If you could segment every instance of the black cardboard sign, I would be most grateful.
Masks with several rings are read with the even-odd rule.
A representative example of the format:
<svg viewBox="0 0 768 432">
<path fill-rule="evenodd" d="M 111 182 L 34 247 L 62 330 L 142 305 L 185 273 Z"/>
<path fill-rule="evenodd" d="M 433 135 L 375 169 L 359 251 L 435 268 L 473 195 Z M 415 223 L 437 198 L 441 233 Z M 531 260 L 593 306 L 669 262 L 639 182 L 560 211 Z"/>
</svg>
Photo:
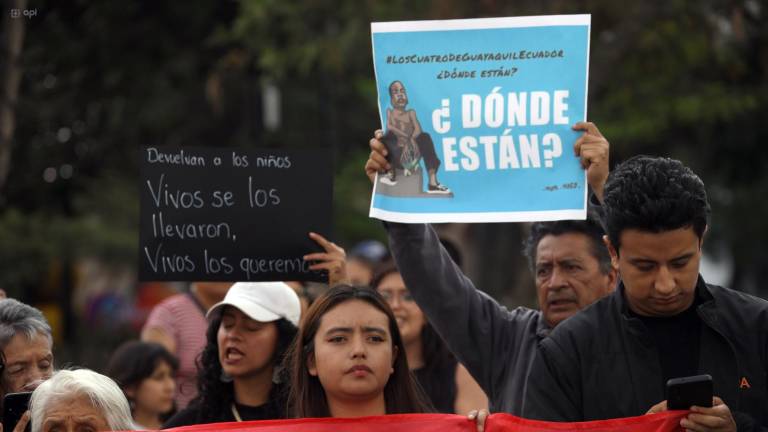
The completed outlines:
<svg viewBox="0 0 768 432">
<path fill-rule="evenodd" d="M 323 150 L 282 150 L 191 147 L 146 147 L 141 150 L 140 178 L 140 263 L 139 276 L 142 281 L 220 281 L 325 280 L 325 275 L 309 270 L 301 256 L 321 249 L 308 235 L 310 230 L 331 239 L 332 209 L 332 173 L 330 152 Z"/>
</svg>

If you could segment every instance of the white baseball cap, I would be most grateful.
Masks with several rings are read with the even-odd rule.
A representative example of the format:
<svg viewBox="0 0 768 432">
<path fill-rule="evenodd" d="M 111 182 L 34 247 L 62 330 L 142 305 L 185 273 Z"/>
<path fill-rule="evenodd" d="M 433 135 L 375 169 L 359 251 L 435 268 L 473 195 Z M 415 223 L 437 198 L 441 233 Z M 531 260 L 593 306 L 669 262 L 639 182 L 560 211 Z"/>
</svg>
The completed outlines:
<svg viewBox="0 0 768 432">
<path fill-rule="evenodd" d="M 283 282 L 236 282 L 228 291 L 223 301 L 216 304 L 208 310 L 206 317 L 210 318 L 221 311 L 223 307 L 229 305 L 235 307 L 254 320 L 262 322 L 272 322 L 283 317 L 298 327 L 301 309 L 299 298 L 293 289 Z"/>
</svg>

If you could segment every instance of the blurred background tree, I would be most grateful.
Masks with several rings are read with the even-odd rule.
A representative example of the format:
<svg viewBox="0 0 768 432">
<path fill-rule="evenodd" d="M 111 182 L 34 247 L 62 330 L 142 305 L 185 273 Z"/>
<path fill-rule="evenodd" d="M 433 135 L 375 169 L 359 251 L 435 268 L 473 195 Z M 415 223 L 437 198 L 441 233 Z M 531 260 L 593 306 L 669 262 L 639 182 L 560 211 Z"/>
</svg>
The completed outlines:
<svg viewBox="0 0 768 432">
<path fill-rule="evenodd" d="M 768 256 L 761 253 L 768 229 L 761 221 L 768 207 L 759 197 L 768 194 L 768 151 L 760 146 L 768 137 L 768 10 L 761 1 L 747 0 L 685 2 L 541 1 L 449 0 L 402 1 L 312 0 L 297 2 L 269 0 L 211 2 L 42 0 L 26 4 L 38 14 L 26 20 L 17 103 L 8 104 L 9 92 L 3 85 L 2 102 L 13 108 L 16 120 L 11 143 L 9 180 L 0 188 L 0 286 L 24 302 L 61 305 L 62 338 L 73 348 L 85 343 L 81 329 L 99 322 L 88 316 L 90 296 L 77 291 L 93 277 L 77 263 L 94 257 L 117 275 L 132 275 L 105 281 L 95 293 L 117 292 L 128 304 L 136 292 L 138 217 L 138 151 L 144 145 L 198 145 L 232 147 L 321 147 L 331 149 L 335 165 L 335 241 L 348 246 L 364 238 L 385 239 L 380 224 L 367 218 L 371 186 L 361 171 L 368 154 L 367 142 L 379 121 L 371 56 L 370 21 L 380 21 L 584 13 L 592 13 L 588 118 L 598 124 L 611 143 L 613 163 L 642 152 L 681 158 L 703 177 L 713 206 L 712 226 L 705 246 L 710 256 L 733 265 L 725 272 L 732 275 L 729 286 L 767 297 Z M 460 238 L 468 272 L 477 285 L 508 304 L 534 306 L 533 285 L 519 252 L 525 224 L 485 224 L 444 227 Z M 0 79 L 6 84 L 11 64 L 5 38 L 0 56 Z M 15 1 L 4 0 L 2 38 L 11 34 L 9 11 Z M 131 333 L 142 319 L 128 314 L 126 328 L 108 331 Z M 87 340 L 111 345 L 116 338 L 89 335 Z M 82 361 L 83 353 L 69 352 L 72 361 Z"/>
</svg>

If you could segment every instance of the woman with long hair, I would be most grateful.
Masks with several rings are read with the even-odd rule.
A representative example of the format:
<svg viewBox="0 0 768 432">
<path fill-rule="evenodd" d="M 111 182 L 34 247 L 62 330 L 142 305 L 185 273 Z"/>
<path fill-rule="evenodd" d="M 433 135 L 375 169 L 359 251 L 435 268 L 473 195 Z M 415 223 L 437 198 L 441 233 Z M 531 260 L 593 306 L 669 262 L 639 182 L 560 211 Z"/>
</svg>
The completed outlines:
<svg viewBox="0 0 768 432">
<path fill-rule="evenodd" d="M 402 413 L 419 413 L 432 411 L 409 371 L 404 348 L 394 315 L 384 299 L 372 289 L 338 285 L 317 299 L 306 312 L 290 355 L 291 379 L 290 403 L 292 417 L 354 417 Z"/>
<path fill-rule="evenodd" d="M 427 320 L 422 311 L 411 297 L 397 268 L 392 261 L 381 264 L 375 271 L 371 284 L 386 300 L 394 313 L 405 347 L 405 353 L 412 372 L 435 408 L 439 412 L 465 415 L 471 411 L 487 407 L 488 403 L 486 395 L 464 367 L 457 360 Z"/>
<path fill-rule="evenodd" d="M 130 341 L 121 345 L 113 354 L 107 367 L 106 374 L 118 384 L 129 402 L 134 422 L 143 428 L 151 430 L 159 429 L 163 423 L 174 410 L 174 393 L 176 385 L 175 376 L 178 370 L 179 364 L 177 359 L 161 345 L 156 343 L 136 341 Z"/>
<path fill-rule="evenodd" d="M 300 315 L 300 303 L 295 291 L 283 282 L 248 283 L 238 282 L 231 287 L 223 301 L 213 306 L 206 315 L 210 321 L 207 333 L 207 343 L 198 361 L 198 396 L 188 406 L 165 423 L 164 428 L 195 424 L 286 418 L 286 374 L 282 366 L 284 354 L 295 336 Z"/>
</svg>

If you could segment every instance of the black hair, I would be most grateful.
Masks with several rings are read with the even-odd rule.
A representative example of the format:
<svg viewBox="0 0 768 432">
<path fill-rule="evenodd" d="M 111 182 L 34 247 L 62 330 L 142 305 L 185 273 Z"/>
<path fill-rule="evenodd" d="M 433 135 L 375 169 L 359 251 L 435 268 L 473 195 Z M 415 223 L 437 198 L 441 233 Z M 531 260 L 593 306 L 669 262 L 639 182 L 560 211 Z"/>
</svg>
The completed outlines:
<svg viewBox="0 0 768 432">
<path fill-rule="evenodd" d="M 388 92 L 391 97 L 392 93 L 392 89 L 395 84 L 398 83 L 402 85 L 404 88 L 404 84 L 401 81 L 397 80 L 394 81 L 389 84 L 388 88 Z"/>
<path fill-rule="evenodd" d="M 683 165 L 679 160 L 641 155 L 629 159 L 621 164 L 610 174 L 605 186 L 603 203 L 607 233 L 612 245 L 618 253 L 620 242 L 620 235 L 626 228 L 655 233 L 683 228 L 692 227 L 696 235 L 701 239 L 707 227 L 710 208 L 703 182 L 691 169 Z"/>
<path fill-rule="evenodd" d="M 117 348 L 111 357 L 106 370 L 106 375 L 112 378 L 120 387 L 124 393 L 127 388 L 140 385 L 142 381 L 149 378 L 163 361 L 168 364 L 175 376 L 179 366 L 178 359 L 163 346 L 157 343 L 138 341 L 128 341 Z M 126 392 L 126 398 L 131 399 Z"/>
<path fill-rule="evenodd" d="M 234 400 L 234 387 L 231 380 L 222 380 L 223 369 L 219 360 L 219 352 L 217 334 L 222 321 L 222 313 L 218 313 L 210 322 L 206 334 L 206 345 L 196 361 L 198 373 L 197 380 L 198 394 L 189 404 L 198 407 L 198 423 L 207 423 L 218 418 L 221 412 L 227 411 Z M 282 367 L 285 355 L 297 332 L 297 327 L 286 319 L 282 318 L 275 321 L 278 335 L 273 359 L 275 367 L 280 369 L 280 381 L 287 381 L 288 371 Z M 270 400 L 285 399 L 283 393 L 278 387 L 273 385 L 269 396 Z"/>
<path fill-rule="evenodd" d="M 532 273 L 535 273 L 535 268 L 537 256 L 537 249 L 540 241 L 547 235 L 558 236 L 565 234 L 574 233 L 581 234 L 587 237 L 591 246 L 591 255 L 598 261 L 599 269 L 603 274 L 609 274 L 612 268 L 610 256 L 608 250 L 603 242 L 603 237 L 605 233 L 601 225 L 596 221 L 595 216 L 591 215 L 585 220 L 565 220 L 549 222 L 537 222 L 532 225 L 528 237 L 523 243 L 523 251 L 528 260 L 529 267 Z"/>
<path fill-rule="evenodd" d="M 301 301 L 302 298 L 306 300 L 309 307 L 317 296 L 310 288 L 309 282 L 305 281 L 297 281 L 285 281 L 292 288 Z M 289 284 L 294 283 L 298 285 L 298 290 Z"/>
</svg>

